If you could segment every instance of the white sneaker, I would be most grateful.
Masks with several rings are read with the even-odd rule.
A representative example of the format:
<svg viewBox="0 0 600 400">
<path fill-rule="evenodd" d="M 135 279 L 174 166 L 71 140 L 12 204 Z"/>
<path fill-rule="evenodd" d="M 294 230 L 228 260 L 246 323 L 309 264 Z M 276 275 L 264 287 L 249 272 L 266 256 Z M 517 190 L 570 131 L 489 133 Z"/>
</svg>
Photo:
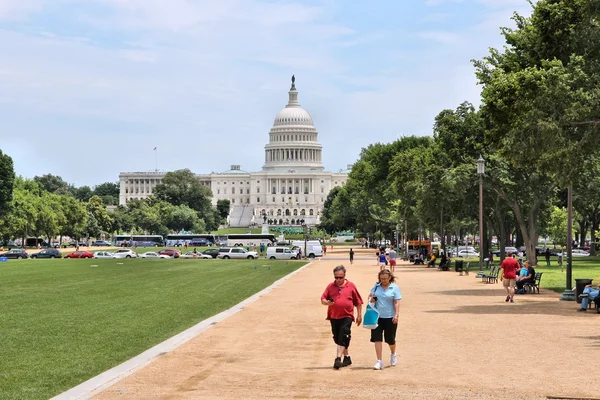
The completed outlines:
<svg viewBox="0 0 600 400">
<path fill-rule="evenodd" d="M 397 355 L 395 354 L 391 354 L 390 357 L 390 365 L 392 366 L 396 366 L 397 364 Z"/>
<path fill-rule="evenodd" d="M 383 362 L 382 360 L 378 360 L 374 366 L 373 369 L 376 370 L 382 370 L 384 367 Z"/>
</svg>

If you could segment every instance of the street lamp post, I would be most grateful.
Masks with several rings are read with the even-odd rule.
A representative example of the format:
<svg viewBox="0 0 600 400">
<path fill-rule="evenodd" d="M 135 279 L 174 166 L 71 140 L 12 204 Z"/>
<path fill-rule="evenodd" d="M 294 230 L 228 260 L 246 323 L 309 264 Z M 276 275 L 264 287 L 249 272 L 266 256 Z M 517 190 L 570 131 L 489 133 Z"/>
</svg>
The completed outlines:
<svg viewBox="0 0 600 400">
<path fill-rule="evenodd" d="M 483 249 L 483 177 L 485 170 L 485 162 L 481 155 L 477 161 L 477 173 L 479 177 L 479 248 L 480 252 L 479 261 L 479 271 L 483 271 L 483 256 L 484 258 Z"/>
</svg>

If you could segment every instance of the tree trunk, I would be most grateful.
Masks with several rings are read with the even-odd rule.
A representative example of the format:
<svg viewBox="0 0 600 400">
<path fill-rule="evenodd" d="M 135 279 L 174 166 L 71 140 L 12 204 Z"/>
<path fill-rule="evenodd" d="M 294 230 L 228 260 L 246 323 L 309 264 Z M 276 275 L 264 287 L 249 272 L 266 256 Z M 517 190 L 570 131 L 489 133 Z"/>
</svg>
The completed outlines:
<svg viewBox="0 0 600 400">
<path fill-rule="evenodd" d="M 533 266 L 537 266 L 537 255 L 535 250 L 535 246 L 537 243 L 536 222 L 535 213 L 537 210 L 538 203 L 537 202 L 531 205 L 531 207 L 527 223 L 524 219 L 517 201 L 513 201 L 513 208 L 515 215 L 517 221 L 521 230 L 525 243 L 527 258 L 532 264 Z"/>
<path fill-rule="evenodd" d="M 596 253 L 596 246 L 595 244 L 596 240 L 596 236 L 595 232 L 597 228 L 597 225 L 595 221 L 591 221 L 590 238 L 590 255 L 595 257 Z"/>
<path fill-rule="evenodd" d="M 525 244 L 524 236 L 522 231 L 518 224 L 515 227 L 516 238 L 514 248 L 515 246 L 518 250 L 522 245 L 523 247 Z"/>
<path fill-rule="evenodd" d="M 579 239 L 579 246 L 580 248 L 584 246 L 587 234 L 587 230 L 588 226 L 587 221 L 583 220 L 579 222 L 579 229 L 580 227 L 579 234 L 580 234 Z"/>
</svg>

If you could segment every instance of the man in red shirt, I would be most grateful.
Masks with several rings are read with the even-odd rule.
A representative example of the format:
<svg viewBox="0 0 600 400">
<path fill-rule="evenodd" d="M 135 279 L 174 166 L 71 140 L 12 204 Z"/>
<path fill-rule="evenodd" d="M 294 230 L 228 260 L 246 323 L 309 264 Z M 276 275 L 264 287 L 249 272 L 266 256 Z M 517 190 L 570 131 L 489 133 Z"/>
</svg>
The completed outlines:
<svg viewBox="0 0 600 400">
<path fill-rule="evenodd" d="M 502 262 L 500 267 L 503 271 L 503 285 L 507 293 L 506 302 L 514 302 L 513 298 L 514 296 L 514 288 L 516 281 L 516 272 L 520 267 L 518 260 L 514 259 L 511 252 L 507 252 L 507 258 Z"/>
<path fill-rule="evenodd" d="M 342 264 L 333 269 L 334 277 L 334 281 L 327 286 L 321 297 L 321 303 L 328 307 L 326 319 L 330 320 L 333 339 L 337 346 L 337 354 L 334 363 L 334 369 L 338 369 L 352 364 L 348 349 L 351 337 L 351 327 L 354 320 L 354 307 L 356 307 L 356 325 L 360 326 L 362 319 L 362 307 L 363 301 L 355 285 L 345 279 L 346 269 Z M 342 354 L 344 357 L 342 362 Z"/>
</svg>

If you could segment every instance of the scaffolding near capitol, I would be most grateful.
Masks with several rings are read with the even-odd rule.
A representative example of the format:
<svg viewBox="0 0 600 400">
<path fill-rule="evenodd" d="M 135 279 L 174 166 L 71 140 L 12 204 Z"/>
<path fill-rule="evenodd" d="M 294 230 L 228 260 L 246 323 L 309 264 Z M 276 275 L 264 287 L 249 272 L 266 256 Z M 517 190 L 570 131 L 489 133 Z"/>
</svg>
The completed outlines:
<svg viewBox="0 0 600 400">
<path fill-rule="evenodd" d="M 221 173 L 197 174 L 198 181 L 211 188 L 213 206 L 218 200 L 225 199 L 232 201 L 228 222 L 230 227 L 247 227 L 254 224 L 262 224 L 264 220 L 271 221 L 271 225 L 315 225 L 319 223 L 324 201 L 333 187 L 345 185 L 351 165 L 337 173 L 324 171 L 322 160 L 322 146 L 318 141 L 318 133 L 308 112 L 300 106 L 294 76 L 292 76 L 292 84 L 288 94 L 288 103 L 276 116 L 269 134 L 269 141 L 265 146 L 265 156 L 262 171 L 256 172 L 248 172 L 241 169 L 240 165 L 232 165 L 230 170 Z M 130 199 L 143 199 L 151 195 L 155 186 L 160 183 L 165 172 L 123 172 L 119 174 L 120 186 L 120 204 L 125 205 Z"/>
</svg>

